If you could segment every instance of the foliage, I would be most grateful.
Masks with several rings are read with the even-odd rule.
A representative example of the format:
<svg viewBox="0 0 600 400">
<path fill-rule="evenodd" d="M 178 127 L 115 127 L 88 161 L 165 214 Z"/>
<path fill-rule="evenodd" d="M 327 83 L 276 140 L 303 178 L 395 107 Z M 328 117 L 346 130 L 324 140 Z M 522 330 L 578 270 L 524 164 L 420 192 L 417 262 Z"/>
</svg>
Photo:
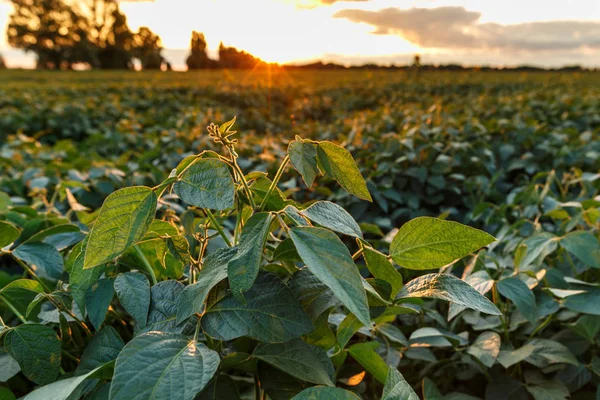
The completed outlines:
<svg viewBox="0 0 600 400">
<path fill-rule="evenodd" d="M 341 83 L 333 74 L 296 75 L 297 82 L 288 86 L 275 75 L 275 86 L 240 85 L 217 72 L 204 78 L 212 83 L 191 86 L 187 77 L 158 78 L 151 89 L 140 82 L 159 75 L 129 75 L 128 81 L 97 87 L 108 75 L 85 75 L 57 90 L 44 89 L 43 77 L 35 90 L 19 79 L 8 82 L 2 132 L 11 132 L 0 150 L 0 230 L 4 254 L 0 259 L 0 311 L 3 321 L 0 375 L 14 394 L 50 398 L 96 396 L 127 396 L 114 381 L 129 382 L 138 356 L 149 369 L 138 377 L 164 397 L 164 388 L 177 387 L 179 396 L 205 398 L 252 398 L 256 387 L 272 399 L 519 398 L 593 398 L 598 386 L 598 229 L 600 225 L 597 94 L 592 75 L 421 75 L 411 83 L 387 74 L 344 76 L 353 83 Z M 203 135 L 195 126 L 234 111 L 241 115 L 242 137 L 239 145 L 230 122 Z M 21 344 L 31 336 L 46 346 L 26 348 Z M 348 149 L 351 162 L 335 162 Z M 186 373 L 195 375 L 193 382 L 177 380 Z M 77 93 L 78 108 L 66 111 Z M 155 344 L 164 354 L 148 350 Z"/>
</svg>

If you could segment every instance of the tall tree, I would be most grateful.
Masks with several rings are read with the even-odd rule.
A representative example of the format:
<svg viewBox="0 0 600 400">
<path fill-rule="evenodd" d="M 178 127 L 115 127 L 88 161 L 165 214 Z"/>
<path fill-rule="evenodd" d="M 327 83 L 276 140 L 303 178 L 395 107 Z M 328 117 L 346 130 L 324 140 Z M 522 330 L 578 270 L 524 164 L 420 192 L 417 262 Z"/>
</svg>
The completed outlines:
<svg viewBox="0 0 600 400">
<path fill-rule="evenodd" d="M 233 47 L 226 47 L 221 41 L 219 48 L 219 65 L 224 68 L 235 68 L 246 69 L 253 68 L 259 65 L 263 65 L 265 63 L 259 59 L 244 51 L 240 51 Z"/>
<path fill-rule="evenodd" d="M 164 59 L 161 54 L 163 47 L 159 36 L 154 33 L 147 27 L 141 27 L 134 37 L 134 56 L 140 60 L 143 69 L 160 69 L 163 63 Z"/>
<path fill-rule="evenodd" d="M 191 54 L 187 57 L 186 62 L 189 71 L 190 70 L 208 68 L 215 68 L 219 65 L 216 61 L 209 58 L 206 52 L 206 48 L 207 46 L 204 34 L 196 31 L 192 31 L 192 35 L 190 43 Z"/>
</svg>

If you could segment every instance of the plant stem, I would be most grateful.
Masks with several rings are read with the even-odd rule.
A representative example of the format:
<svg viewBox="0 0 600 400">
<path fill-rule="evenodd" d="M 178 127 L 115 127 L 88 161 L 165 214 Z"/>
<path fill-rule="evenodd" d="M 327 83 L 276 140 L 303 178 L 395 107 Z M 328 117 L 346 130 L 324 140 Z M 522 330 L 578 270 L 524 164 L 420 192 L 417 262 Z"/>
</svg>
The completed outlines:
<svg viewBox="0 0 600 400">
<path fill-rule="evenodd" d="M 290 161 L 290 159 L 288 155 L 286 155 L 275 176 L 268 190 L 259 207 L 259 211 L 262 211 L 268 200 L 271 194 L 276 187 L 285 169 Z"/>
<path fill-rule="evenodd" d="M 203 209 L 205 212 L 211 223 L 218 232 L 223 239 L 227 245 L 228 247 L 232 247 L 232 245 L 221 226 L 216 220 L 214 216 L 210 210 L 208 209 Z"/>
<path fill-rule="evenodd" d="M 18 258 L 13 255 L 13 259 L 26 271 L 37 281 L 39 282 L 45 292 L 50 293 L 51 291 L 45 284 L 35 273 L 27 264 Z"/>
<path fill-rule="evenodd" d="M 532 339 L 538 333 L 543 329 L 551 322 L 553 315 L 554 314 L 550 314 L 541 324 L 537 326 L 531 334 L 530 333 L 529 339 Z"/>
<path fill-rule="evenodd" d="M 258 380 L 258 376 L 255 372 L 254 379 L 254 384 L 255 394 L 254 396 L 255 400 L 261 400 L 261 391 L 259 379 Z"/>
<path fill-rule="evenodd" d="M 150 275 L 151 279 L 153 285 L 157 284 L 157 279 L 152 267 L 143 253 L 137 244 L 133 246 L 135 250 L 136 250 L 137 254 L 141 260 L 144 267 L 146 271 Z"/>
<path fill-rule="evenodd" d="M 232 164 L 234 168 L 234 169 L 238 175 L 240 180 L 242 183 L 247 194 L 252 209 L 256 209 L 256 204 L 253 198 L 252 192 L 251 191 L 249 187 L 243 172 L 239 166 L 237 162 L 237 158 L 232 155 Z"/>
<path fill-rule="evenodd" d="M 17 317 L 23 324 L 27 323 L 27 321 L 23 316 L 14 306 L 14 305 L 3 296 L 0 295 L 0 300 L 4 302 L 8 307 Z"/>
</svg>

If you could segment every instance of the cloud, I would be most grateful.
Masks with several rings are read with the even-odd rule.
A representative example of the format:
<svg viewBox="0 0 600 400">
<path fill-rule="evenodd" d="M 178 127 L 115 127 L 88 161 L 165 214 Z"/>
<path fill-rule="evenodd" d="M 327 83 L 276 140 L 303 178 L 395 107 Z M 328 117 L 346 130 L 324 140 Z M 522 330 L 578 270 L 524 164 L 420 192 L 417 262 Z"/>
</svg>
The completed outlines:
<svg viewBox="0 0 600 400">
<path fill-rule="evenodd" d="M 333 15 L 337 18 L 344 18 L 357 23 L 364 23 L 375 27 L 374 34 L 397 35 L 423 48 L 453 49 L 510 50 L 535 52 L 540 51 L 569 50 L 576 48 L 590 48 L 596 50 L 600 49 L 600 22 L 588 21 L 559 21 L 535 22 L 507 25 L 492 23 L 479 23 L 481 13 L 467 10 L 463 7 L 447 7 L 399 9 L 400 8 L 389 8 L 373 11 L 354 9 L 344 9 Z"/>
</svg>

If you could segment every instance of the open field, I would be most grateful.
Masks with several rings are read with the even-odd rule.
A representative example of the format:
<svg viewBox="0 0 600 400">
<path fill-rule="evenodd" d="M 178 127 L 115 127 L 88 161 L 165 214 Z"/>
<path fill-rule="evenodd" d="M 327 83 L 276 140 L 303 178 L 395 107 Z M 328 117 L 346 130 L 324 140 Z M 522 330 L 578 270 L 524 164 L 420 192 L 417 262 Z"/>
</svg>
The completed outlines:
<svg viewBox="0 0 600 400">
<path fill-rule="evenodd" d="M 114 347 L 113 361 L 125 343 L 148 339 L 143 332 L 158 331 L 198 339 L 205 359 L 216 357 L 222 379 L 212 378 L 210 388 L 226 397 L 212 397 L 205 389 L 198 398 L 254 398 L 256 391 L 272 400 L 289 399 L 310 385 L 335 385 L 366 399 L 403 399 L 383 396 L 396 369 L 424 399 L 505 399 L 508 392 L 516 399 L 590 399 L 600 393 L 600 288 L 600 73 L 434 72 L 367 70 L 321 71 L 262 69 L 253 71 L 214 70 L 199 72 L 72 72 L 0 71 L 0 330 L 5 350 L 0 349 L 0 382 L 18 396 L 57 379 L 110 368 L 84 353 L 101 332 Z M 285 326 L 285 321 L 261 320 L 258 334 L 242 323 L 258 316 L 227 317 L 227 306 L 245 307 L 239 296 L 255 301 L 253 291 L 281 285 L 295 321 L 306 319 L 310 329 Z M 145 187 L 148 202 L 122 211 L 136 221 L 107 226 L 127 238 L 98 240 L 105 218 L 101 206 L 112 192 L 131 186 Z M 41 358 L 45 372 L 27 367 L 12 341 L 24 321 L 41 328 L 59 361 Z M 273 362 L 268 352 L 292 339 L 297 360 L 308 343 L 314 351 L 307 362 L 316 375 L 296 371 L 283 361 Z M 116 397 L 125 361 L 117 362 L 115 372 L 78 386 L 81 395 Z M 135 295 L 149 300 L 143 311 L 131 306 L 123 287 L 124 275 L 155 285 Z M 335 264 L 357 266 L 361 276 L 333 283 L 321 277 L 311 263 L 320 260 L 329 277 L 336 276 Z M 230 121 L 236 115 L 237 144 L 227 144 L 225 128 L 209 137 L 206 126 Z M 463 279 L 476 290 L 427 281 L 415 281 L 435 272 Z M 200 304 L 187 304 L 177 296 L 198 281 L 208 287 Z M 420 227 L 412 243 L 401 242 L 411 219 L 424 216 L 441 218 Z M 183 187 L 187 172 L 202 164 L 215 170 L 188 184 L 200 192 L 190 195 Z M 318 201 L 331 201 L 350 213 L 337 211 L 315 217 L 305 208 Z M 202 282 L 205 265 L 226 268 L 218 281 Z M 338 293 L 345 284 L 363 294 L 364 310 L 348 292 Z M 480 230 L 463 230 L 442 220 L 457 221 Z M 350 151 L 359 169 L 340 150 L 326 140 Z M 429 253 L 411 253 L 411 246 L 426 248 Z M 222 178 L 222 186 L 198 187 Z M 20 368 L 4 368 L 14 357 Z M 311 171 L 317 175 L 315 183 L 307 186 Z M 238 255 L 225 256 L 231 243 Z M 287 335 L 296 328 L 303 340 Z M 262 243 L 248 241 L 263 234 Z M 201 158 L 187 157 L 212 150 Z M 57 334 L 63 345 L 51 342 Z M 170 310 L 161 301 L 177 305 Z"/>
</svg>

